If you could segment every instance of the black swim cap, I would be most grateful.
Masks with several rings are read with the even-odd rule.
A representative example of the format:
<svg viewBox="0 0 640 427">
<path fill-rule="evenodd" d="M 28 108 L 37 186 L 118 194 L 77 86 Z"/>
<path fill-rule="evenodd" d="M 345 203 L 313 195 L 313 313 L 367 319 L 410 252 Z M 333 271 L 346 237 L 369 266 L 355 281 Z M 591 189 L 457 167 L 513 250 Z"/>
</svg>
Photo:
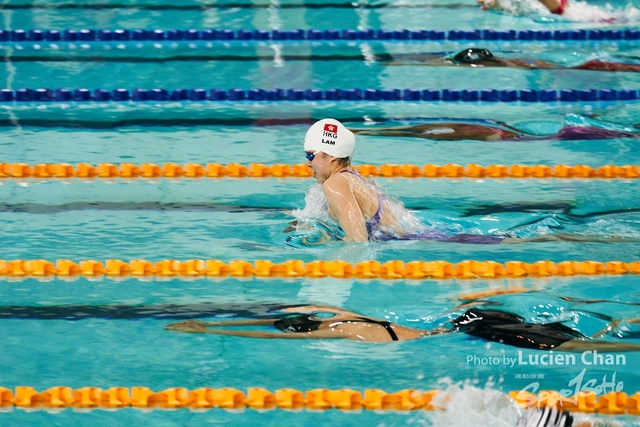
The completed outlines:
<svg viewBox="0 0 640 427">
<path fill-rule="evenodd" d="M 484 60 L 494 60 L 494 55 L 487 49 L 473 48 L 469 48 L 460 52 L 453 57 L 455 61 L 466 64 L 476 64 L 480 63 Z"/>
</svg>

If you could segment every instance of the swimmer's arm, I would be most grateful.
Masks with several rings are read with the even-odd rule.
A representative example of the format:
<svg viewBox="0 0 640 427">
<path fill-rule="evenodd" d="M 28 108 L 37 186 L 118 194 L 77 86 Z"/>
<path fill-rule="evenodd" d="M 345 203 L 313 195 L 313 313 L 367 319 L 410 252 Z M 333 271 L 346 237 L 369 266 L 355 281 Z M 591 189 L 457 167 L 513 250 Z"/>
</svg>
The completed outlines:
<svg viewBox="0 0 640 427">
<path fill-rule="evenodd" d="M 591 338 L 600 338 L 614 330 L 618 327 L 621 322 L 622 321 L 617 319 L 612 321 L 609 325 L 604 328 L 591 336 Z"/>
<path fill-rule="evenodd" d="M 272 339 L 331 339 L 348 338 L 347 336 L 343 336 L 333 331 L 325 331 L 321 330 L 302 333 L 283 333 L 273 332 L 251 331 L 219 330 L 211 329 L 213 330 L 204 329 L 200 330 L 180 330 L 180 332 L 193 333 L 201 333 L 232 336 L 253 338 Z"/>
<path fill-rule="evenodd" d="M 338 314 L 343 315 L 347 315 L 362 316 L 361 314 L 346 310 L 330 306 L 320 305 L 310 305 L 306 306 L 300 306 L 290 307 L 278 310 L 282 312 L 302 313 L 325 312 Z"/>
<path fill-rule="evenodd" d="M 449 334 L 455 332 L 450 328 L 443 327 L 440 327 L 433 329 L 425 331 L 424 330 L 423 337 L 427 337 L 439 335 Z"/>
<path fill-rule="evenodd" d="M 501 9 L 499 5 L 497 0 L 476 0 L 480 5 L 482 10 L 486 10 L 490 9 L 499 10 Z M 542 4 L 551 12 L 558 10 L 561 6 L 561 0 L 537 0 Z"/>
<path fill-rule="evenodd" d="M 353 242 L 368 242 L 368 235 L 364 217 L 360 207 L 346 180 L 338 177 L 335 179 L 328 179 L 323 186 L 323 191 L 327 198 L 328 204 L 331 209 L 334 213 L 340 225 L 345 234 L 345 240 Z"/>
<path fill-rule="evenodd" d="M 195 320 L 189 320 L 181 322 L 172 323 L 165 326 L 165 330 L 172 330 L 185 331 L 189 329 L 198 330 L 204 330 L 208 327 L 215 326 L 257 326 L 272 325 L 278 319 L 253 319 L 250 320 L 224 321 L 226 322 L 215 321 L 207 322 Z"/>
<path fill-rule="evenodd" d="M 477 0 L 477 3 L 480 4 L 482 10 L 488 10 L 490 9 L 499 10 L 501 9 L 498 4 L 497 0 Z"/>
<path fill-rule="evenodd" d="M 296 230 L 298 225 L 298 221 L 296 219 L 289 224 L 289 226 L 284 229 L 283 228 L 283 233 L 286 233 L 291 232 Z"/>
<path fill-rule="evenodd" d="M 384 131 L 382 132 L 391 131 L 412 131 L 415 126 L 403 125 L 398 126 L 387 126 L 383 127 L 359 128 L 348 128 L 354 133 L 366 133 L 370 132 L 374 134 L 378 131 Z"/>
<path fill-rule="evenodd" d="M 551 12 L 558 10 L 561 6 L 561 1 L 559 0 L 537 0 L 541 3 Z"/>
<path fill-rule="evenodd" d="M 617 329 L 623 321 L 623 320 L 617 319 L 613 319 L 610 324 L 601 330 L 591 336 L 591 338 L 600 338 L 609 333 Z M 627 324 L 640 324 L 640 318 L 629 318 L 624 320 Z"/>
<path fill-rule="evenodd" d="M 356 129 L 353 129 L 353 133 L 356 134 L 372 136 L 395 137 L 407 137 L 430 138 L 430 134 L 420 133 L 414 129 L 398 130 L 394 130 L 387 128 L 378 128 L 376 129 L 364 129 L 360 130 Z"/>
<path fill-rule="evenodd" d="M 351 131 L 356 134 L 392 136 L 414 136 L 422 134 L 431 130 L 446 127 L 456 130 L 458 126 L 465 124 L 442 122 L 440 123 L 430 123 L 411 125 L 390 126 L 365 128 L 350 128 Z"/>
</svg>

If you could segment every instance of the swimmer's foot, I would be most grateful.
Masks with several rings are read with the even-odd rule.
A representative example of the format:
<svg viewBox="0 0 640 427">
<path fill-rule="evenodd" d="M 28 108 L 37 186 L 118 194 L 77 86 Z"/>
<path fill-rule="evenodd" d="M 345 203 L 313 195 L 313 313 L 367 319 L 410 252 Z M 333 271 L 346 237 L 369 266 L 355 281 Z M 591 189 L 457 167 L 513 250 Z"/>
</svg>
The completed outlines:
<svg viewBox="0 0 640 427">
<path fill-rule="evenodd" d="M 617 242 L 637 243 L 639 239 L 634 239 L 619 237 L 596 237 L 570 234 L 559 232 L 555 234 L 544 235 L 525 238 L 506 238 L 500 243 L 507 244 L 513 244 L 529 242 L 548 242 L 557 241 L 580 242 L 602 243 Z"/>
</svg>

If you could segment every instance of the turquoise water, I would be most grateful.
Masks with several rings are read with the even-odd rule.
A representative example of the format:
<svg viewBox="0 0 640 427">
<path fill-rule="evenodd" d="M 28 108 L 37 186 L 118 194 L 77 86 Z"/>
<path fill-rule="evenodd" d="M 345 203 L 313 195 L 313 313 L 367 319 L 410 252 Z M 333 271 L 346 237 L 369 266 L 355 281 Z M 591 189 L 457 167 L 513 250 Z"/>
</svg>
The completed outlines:
<svg viewBox="0 0 640 427">
<path fill-rule="evenodd" d="M 625 353 L 624 364 L 590 365 L 579 357 L 570 366 L 534 366 L 504 361 L 543 354 L 456 334 L 406 342 L 379 344 L 324 340 L 268 340 L 172 333 L 162 329 L 177 316 L 225 319 L 262 317 L 276 305 L 324 304 L 418 328 L 434 328 L 461 314 L 471 292 L 521 289 L 525 292 L 473 301 L 518 314 L 531 322 L 561 321 L 589 335 L 607 326 L 607 320 L 640 317 L 636 275 L 482 280 L 239 279 L 151 280 L 26 279 L 0 278 L 0 387 L 32 386 L 41 391 L 56 385 L 79 387 L 147 386 L 158 391 L 170 387 L 293 388 L 304 391 L 316 388 L 445 389 L 456 398 L 447 413 L 242 412 L 139 411 L 135 410 L 48 413 L 16 410 L 0 414 L 0 426 L 206 425 L 501 425 L 516 416 L 502 394 L 538 383 L 540 391 L 573 388 L 578 381 L 613 382 L 631 395 L 640 389 L 639 353 Z M 639 180 L 481 179 L 378 179 L 387 192 L 402 201 L 423 224 L 452 233 L 490 234 L 520 238 L 520 244 L 479 245 L 426 241 L 404 241 L 359 245 L 330 241 L 317 246 L 287 245 L 287 238 L 322 234 L 321 227 L 284 233 L 315 181 L 308 179 L 182 179 L 44 180 L 0 179 L 0 259 L 136 259 L 305 260 L 444 260 L 454 263 L 469 259 L 497 261 L 640 260 Z M 437 120 L 493 120 L 541 138 L 535 141 L 482 142 L 359 136 L 355 164 L 587 164 L 592 166 L 636 164 L 640 151 L 637 138 L 559 141 L 551 137 L 566 124 L 589 121 L 597 126 L 635 131 L 640 120 L 638 102 L 549 103 L 339 102 L 148 102 L 112 103 L 0 103 L 0 162 L 43 163 L 303 163 L 301 141 L 310 122 L 326 116 L 340 118 L 350 127 L 408 125 Z M 638 88 L 638 74 L 569 70 L 480 69 L 388 63 L 407 54 L 452 54 L 469 43 L 447 42 L 304 42 L 270 43 L 139 43 L 52 44 L 4 43 L 0 79 L 6 88 L 241 88 L 334 88 L 529 89 Z M 4 29 L 162 28 L 294 29 L 298 28 L 451 29 L 491 28 L 516 29 L 634 28 L 634 23 L 607 24 L 479 11 L 473 1 L 350 4 L 239 2 L 220 4 L 181 2 L 165 9 L 159 2 L 135 2 L 129 6 L 104 1 L 101 9 L 78 2 L 11 2 L 0 11 Z M 639 63 L 635 42 L 483 42 L 500 56 L 539 58 L 570 66 L 592 58 Z M 637 325 L 623 324 L 604 340 L 640 344 Z M 525 239 L 565 233 L 592 241 L 530 241 Z M 633 17 L 638 3 L 614 2 L 612 7 Z M 474 363 L 475 358 L 498 357 L 496 365 Z M 630 417 L 614 417 L 630 426 L 636 421 Z"/>
<path fill-rule="evenodd" d="M 261 386 L 273 390 L 295 384 L 296 389 L 362 387 L 392 390 L 407 388 L 429 389 L 466 381 L 480 388 L 488 387 L 506 390 L 525 388 L 533 381 L 516 376 L 535 374 L 544 389 L 573 388 L 569 383 L 586 368 L 583 381 L 616 375 L 616 382 L 623 381 L 624 390 L 634 391 L 639 378 L 632 366 L 638 363 L 638 354 L 626 353 L 625 366 L 589 366 L 578 358 L 576 364 L 560 370 L 555 367 L 498 364 L 493 366 L 474 364 L 473 357 L 526 358 L 539 352 L 506 347 L 459 335 L 383 345 L 352 342 L 255 340 L 224 337 L 169 334 L 161 329 L 167 320 L 112 320 L 95 318 L 77 321 L 3 320 L 2 339 L 6 355 L 2 361 L 3 383 L 10 387 L 24 383 L 26 378 L 38 390 L 62 383 L 75 388 L 89 384 L 106 388 L 114 384 L 127 387 L 144 384 L 158 390 L 177 385 L 190 388 L 231 386 L 242 390 L 252 386 Z M 592 313 L 603 313 L 630 316 L 636 316 L 638 299 L 633 291 L 634 277 L 619 278 L 584 278 L 475 282 L 390 282 L 349 280 L 255 281 L 221 280 L 142 282 L 136 280 L 94 282 L 83 279 L 68 283 L 42 283 L 32 280 L 14 283 L 2 295 L 5 306 L 62 306 L 66 304 L 113 305 L 144 305 L 151 309 L 158 304 L 192 304 L 213 303 L 225 318 L 244 308 L 259 310 L 261 305 L 295 303 L 310 301 L 352 308 L 366 307 L 365 314 L 420 327 L 435 327 L 461 311 L 449 311 L 456 303 L 451 299 L 473 289 L 500 289 L 506 286 L 536 289 L 530 293 L 491 299 L 509 310 L 533 320 L 562 319 L 590 334 L 606 325 Z M 139 412 L 127 410 L 111 414 L 75 414 L 68 410 L 58 415 L 28 414 L 15 410 L 8 417 L 15 422 L 96 423 L 100 425 L 140 418 Z M 290 413 L 272 412 L 270 417 L 251 411 L 231 417 L 216 410 L 200 415 L 180 411 L 164 415 L 165 424 L 225 421 L 240 425 L 256 422 L 277 423 L 291 418 Z M 424 416 L 414 415 L 346 414 L 337 419 L 347 424 L 372 420 L 389 425 L 402 425 L 412 418 L 424 421 Z M 588 304 L 568 302 L 558 298 L 568 296 L 577 299 L 605 298 L 620 302 Z M 319 423 L 336 415 L 306 414 L 294 422 Z M 155 422 L 157 415 L 149 415 L 144 422 Z M 39 339 L 24 340 L 25 334 Z"/>
<path fill-rule="evenodd" d="M 281 62 L 269 58 L 264 61 L 221 61 L 217 60 L 156 63 L 139 63 L 135 62 L 115 63 L 55 62 L 17 63 L 10 69 L 0 70 L 0 78 L 11 83 L 12 88 L 107 88 L 161 88 L 169 90 L 184 88 L 209 88 L 272 89 L 282 87 L 286 89 L 347 89 L 356 88 L 403 89 L 408 88 L 425 89 L 429 88 L 468 89 L 573 89 L 577 88 L 608 89 L 613 87 L 635 88 L 640 81 L 639 73 L 611 73 L 595 71 L 561 70 L 554 73 L 546 70 L 492 69 L 478 70 L 477 80 L 472 83 L 466 79 L 468 70 L 458 67 L 426 67 L 422 65 L 412 65 L 382 66 L 378 63 L 366 64 L 362 60 L 354 61 L 323 60 L 314 62 L 293 60 Z M 452 47 L 450 52 L 457 52 L 471 45 L 468 43 Z M 140 71 L 130 77 L 126 71 L 133 68 Z"/>
<path fill-rule="evenodd" d="M 535 28 L 547 29 L 556 26 L 568 28 L 602 27 L 602 23 L 590 24 L 587 16 L 581 21 L 571 21 L 546 14 L 522 18 L 505 13 L 479 14 L 474 1 L 461 1 L 347 2 L 288 2 L 279 4 L 263 1 L 250 2 L 238 1 L 205 3 L 201 2 L 182 2 L 178 3 L 164 2 L 170 6 L 163 10 L 163 3 L 150 2 L 142 3 L 100 2 L 100 6 L 79 2 L 47 2 L 32 8 L 15 8 L 25 2 L 10 1 L 2 12 L 3 29 L 24 29 L 111 28 L 206 28 L 288 29 L 309 28 L 327 29 L 342 28 L 398 28 L 419 29 L 514 28 L 520 29 Z M 637 7 L 639 3 L 617 0 L 610 3 L 616 11 L 624 11 L 626 7 Z M 634 14 L 627 10 L 627 16 L 633 20 Z M 63 6 L 73 4 L 77 7 L 67 9 Z M 176 13 L 180 14 L 179 26 L 176 22 Z M 206 5 L 199 9 L 193 5 Z"/>
</svg>

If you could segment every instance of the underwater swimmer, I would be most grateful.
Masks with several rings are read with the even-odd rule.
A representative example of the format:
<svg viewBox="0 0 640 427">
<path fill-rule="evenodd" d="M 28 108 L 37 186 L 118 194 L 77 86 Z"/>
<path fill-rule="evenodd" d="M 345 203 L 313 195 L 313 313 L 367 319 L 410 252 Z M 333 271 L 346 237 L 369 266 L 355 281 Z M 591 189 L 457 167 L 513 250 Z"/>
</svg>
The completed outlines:
<svg viewBox="0 0 640 427">
<path fill-rule="evenodd" d="M 496 56 L 488 49 L 471 47 L 461 51 L 451 57 L 442 57 L 424 58 L 424 55 L 416 54 L 410 54 L 393 56 L 393 60 L 389 61 L 389 65 L 398 65 L 403 63 L 402 59 L 406 59 L 413 64 L 417 62 L 433 66 L 442 65 L 446 66 L 449 65 L 479 67 L 504 67 L 534 69 L 570 69 L 600 71 L 625 72 L 640 72 L 640 64 L 634 64 L 619 62 L 609 62 L 595 59 L 576 66 L 566 67 L 552 62 L 527 58 L 509 58 Z"/>
<path fill-rule="evenodd" d="M 337 220 L 344 234 L 344 241 L 357 242 L 399 240 L 433 240 L 485 244 L 499 243 L 504 239 L 500 237 L 476 235 L 461 235 L 451 236 L 431 230 L 423 230 L 417 234 L 404 228 L 397 214 L 406 211 L 400 202 L 393 200 L 384 194 L 372 181 L 361 176 L 351 166 L 351 160 L 355 152 L 356 135 L 335 119 L 323 119 L 312 125 L 307 132 L 304 141 L 304 148 L 309 165 L 318 184 L 322 185 L 322 190 L 327 200 L 327 208 L 329 215 Z"/>
<path fill-rule="evenodd" d="M 488 141 L 522 141 L 559 140 L 567 141 L 582 140 L 599 140 L 619 138 L 640 138 L 640 132 L 607 129 L 598 127 L 590 126 L 564 125 L 556 134 L 539 136 L 528 134 L 503 123 L 492 121 L 486 121 L 473 123 L 438 121 L 439 122 L 404 126 L 377 127 L 365 128 L 351 128 L 352 133 L 360 135 L 400 137 L 410 137 L 437 140 L 465 140 Z"/>
<path fill-rule="evenodd" d="M 457 65 L 465 65 L 485 67 L 502 67 L 525 68 L 567 69 L 601 71 L 615 71 L 640 72 L 640 64 L 629 64 L 621 62 L 609 62 L 596 59 L 571 67 L 564 67 L 553 62 L 524 58 L 501 58 L 493 55 L 489 49 L 483 49 L 474 47 L 463 50 L 457 53 L 454 57 L 446 60 Z"/>
<path fill-rule="evenodd" d="M 631 343 L 606 341 L 596 339 L 616 329 L 620 321 L 614 321 L 597 333 L 590 337 L 559 322 L 540 324 L 528 323 L 521 316 L 495 309 L 467 309 L 463 314 L 449 322 L 451 326 L 425 330 L 408 327 L 334 307 L 309 305 L 284 308 L 279 310 L 292 315 L 276 319 L 259 319 L 223 322 L 207 322 L 192 320 L 169 324 L 164 329 L 189 333 L 201 333 L 259 338 L 312 339 L 344 339 L 375 343 L 410 340 L 459 332 L 478 338 L 521 348 L 574 352 L 593 350 L 615 352 L 640 351 L 640 345 Z M 216 328 L 235 326 L 271 326 L 282 332 L 223 329 Z M 625 322 L 631 324 L 640 324 L 640 319 L 630 319 Z"/>
</svg>

